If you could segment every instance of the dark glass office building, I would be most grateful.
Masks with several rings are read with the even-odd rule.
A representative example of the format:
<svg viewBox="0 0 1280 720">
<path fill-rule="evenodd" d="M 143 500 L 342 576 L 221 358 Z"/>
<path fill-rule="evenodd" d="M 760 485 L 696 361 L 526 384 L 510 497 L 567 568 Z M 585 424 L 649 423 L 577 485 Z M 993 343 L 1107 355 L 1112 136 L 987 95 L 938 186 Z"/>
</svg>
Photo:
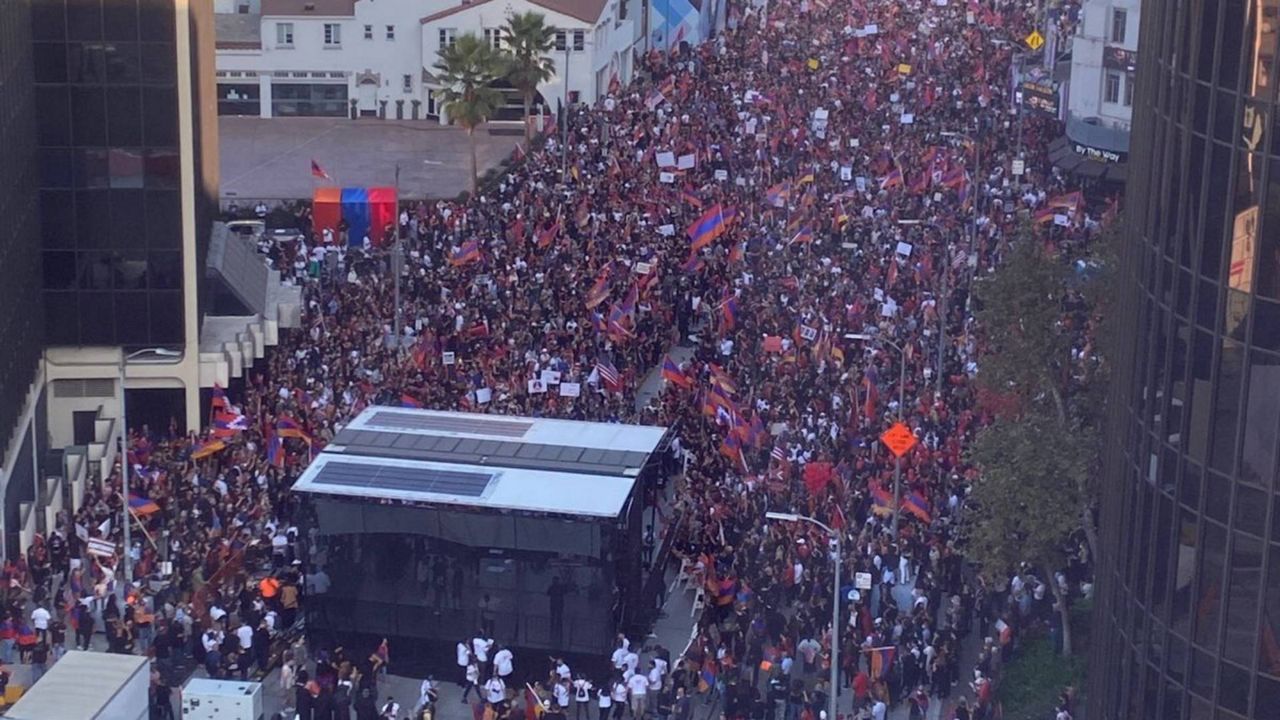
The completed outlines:
<svg viewBox="0 0 1280 720">
<path fill-rule="evenodd" d="M 1102 494 L 1102 530 L 1088 717 L 1092 720 L 1280 718 L 1280 287 L 1280 125 L 1277 72 L 1279 1 L 1170 0 L 1143 4 L 1121 284 L 1125 299 L 1114 369 L 1116 388 Z"/>
<path fill-rule="evenodd" d="M 207 149 L 216 163 L 216 141 L 202 117 L 207 100 L 212 101 L 212 12 L 207 0 L 37 0 L 29 30 L 34 41 L 35 102 L 39 119 L 41 238 L 48 343 L 54 345 L 182 346 L 189 317 L 184 312 L 184 283 L 199 281 L 215 199 L 202 160 Z M 195 224 L 185 226 L 182 191 L 184 107 L 192 108 L 193 151 Z M 198 257 L 196 272 L 185 278 L 183 256 L 192 249 Z M 190 30 L 179 27 L 175 18 L 189 18 Z M 183 102 L 184 81 L 191 90 L 191 100 Z M 191 244 L 184 234 L 197 233 L 201 240 Z"/>
<path fill-rule="evenodd" d="M 40 310 L 40 257 L 37 203 L 38 166 L 34 142 L 36 124 L 30 34 L 30 0 L 0 1 L 0 220 L 0 310 L 0 376 L 0 438 L 7 438 L 15 426 L 36 371 L 43 341 L 42 316 Z M 0 464 L 6 450 L 0 445 Z"/>
</svg>

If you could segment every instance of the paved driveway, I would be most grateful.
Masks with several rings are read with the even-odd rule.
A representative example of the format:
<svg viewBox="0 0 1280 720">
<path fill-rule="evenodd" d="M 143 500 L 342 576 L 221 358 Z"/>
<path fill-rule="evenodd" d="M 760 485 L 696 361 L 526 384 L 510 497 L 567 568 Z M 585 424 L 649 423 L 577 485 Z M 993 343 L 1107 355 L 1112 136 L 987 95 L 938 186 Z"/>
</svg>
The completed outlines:
<svg viewBox="0 0 1280 720">
<path fill-rule="evenodd" d="M 396 166 L 399 162 L 401 195 L 406 198 L 451 197 L 467 188 L 469 171 L 469 145 L 464 131 L 424 121 L 385 121 L 373 119 L 219 117 L 222 201 L 236 200 L 242 206 L 255 199 L 293 199 L 310 197 L 317 183 L 309 171 L 312 158 L 332 177 L 332 183 L 346 187 L 393 186 Z M 476 136 L 480 174 L 509 156 L 520 136 L 492 135 L 482 129 Z"/>
</svg>

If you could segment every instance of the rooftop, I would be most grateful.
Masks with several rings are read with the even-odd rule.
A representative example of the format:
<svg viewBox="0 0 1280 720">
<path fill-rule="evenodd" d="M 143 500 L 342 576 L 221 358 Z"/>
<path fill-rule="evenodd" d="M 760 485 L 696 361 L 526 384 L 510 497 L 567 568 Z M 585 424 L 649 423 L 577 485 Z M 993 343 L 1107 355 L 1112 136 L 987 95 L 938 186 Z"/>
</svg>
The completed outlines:
<svg viewBox="0 0 1280 720">
<path fill-rule="evenodd" d="M 266 16 L 306 16 L 329 17 L 354 17 L 354 8 L 356 0 L 261 0 L 261 15 Z"/>
<path fill-rule="evenodd" d="M 555 13 L 563 15 L 594 25 L 599 19 L 609 0 L 528 0 L 533 4 Z M 486 4 L 493 0 L 475 0 L 471 2 L 465 2 L 421 18 L 420 22 L 424 25 L 466 10 Z"/>
<path fill-rule="evenodd" d="M 261 16 L 256 14 L 226 13 L 217 13 L 215 17 L 215 41 L 217 49 L 261 49 Z"/>
</svg>

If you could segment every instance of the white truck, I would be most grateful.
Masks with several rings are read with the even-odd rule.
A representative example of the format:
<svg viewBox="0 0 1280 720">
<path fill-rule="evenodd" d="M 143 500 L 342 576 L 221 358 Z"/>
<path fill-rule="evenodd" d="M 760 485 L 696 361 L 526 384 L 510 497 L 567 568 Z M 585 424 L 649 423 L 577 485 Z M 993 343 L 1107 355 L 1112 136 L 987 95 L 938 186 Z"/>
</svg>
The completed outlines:
<svg viewBox="0 0 1280 720">
<path fill-rule="evenodd" d="M 58 660 L 15 704 L 0 716 L 5 720 L 145 720 L 148 715 L 150 677 L 150 662 L 146 657 L 95 652 L 71 651 Z"/>
<path fill-rule="evenodd" d="M 185 720 L 260 720 L 264 717 L 262 685 L 254 682 L 191 678 L 181 690 L 181 717 Z"/>
</svg>

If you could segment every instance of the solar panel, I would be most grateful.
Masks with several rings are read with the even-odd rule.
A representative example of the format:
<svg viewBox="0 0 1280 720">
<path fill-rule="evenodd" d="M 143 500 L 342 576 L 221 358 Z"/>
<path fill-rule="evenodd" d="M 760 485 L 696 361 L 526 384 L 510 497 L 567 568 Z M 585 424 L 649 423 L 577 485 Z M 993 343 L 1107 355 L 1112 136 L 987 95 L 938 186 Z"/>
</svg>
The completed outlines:
<svg viewBox="0 0 1280 720">
<path fill-rule="evenodd" d="M 396 490 L 451 495 L 465 497 L 481 497 L 494 477 L 492 474 L 399 467 L 331 461 L 318 470 L 311 482 L 318 485 L 342 485 L 351 487 L 392 489 Z"/>
<path fill-rule="evenodd" d="M 533 426 L 533 422 L 492 419 L 485 419 L 485 416 L 465 417 L 434 415 L 388 411 L 376 411 L 369 420 L 368 424 L 403 430 L 451 432 L 519 438 L 524 436 Z"/>
</svg>

